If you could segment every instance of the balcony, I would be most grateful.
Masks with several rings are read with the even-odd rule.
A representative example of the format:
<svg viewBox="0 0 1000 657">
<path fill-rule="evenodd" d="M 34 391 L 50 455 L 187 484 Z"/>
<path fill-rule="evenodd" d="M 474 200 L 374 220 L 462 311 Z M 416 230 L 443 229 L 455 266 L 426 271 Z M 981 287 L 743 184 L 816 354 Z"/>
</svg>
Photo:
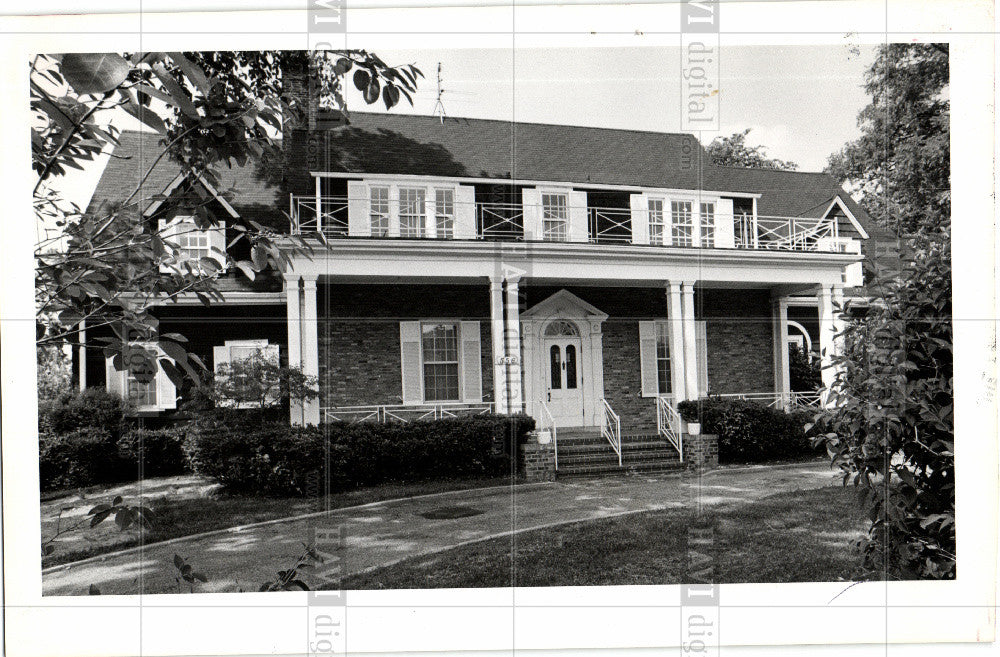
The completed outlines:
<svg viewBox="0 0 1000 657">
<path fill-rule="evenodd" d="M 289 208 L 292 235 L 322 234 L 327 239 L 355 238 L 564 242 L 694 248 L 728 248 L 756 250 L 844 253 L 860 253 L 858 240 L 838 236 L 838 221 L 834 217 L 821 218 L 765 216 L 743 214 L 715 215 L 704 224 L 696 219 L 687 224 L 650 223 L 646 212 L 635 213 L 629 208 L 585 207 L 580 209 L 579 220 L 568 215 L 553 216 L 542 208 L 510 203 L 471 203 L 465 208 L 459 203 L 450 213 L 436 216 L 429 210 L 398 215 L 385 208 L 374 212 L 366 199 L 355 200 L 340 196 L 290 195 Z M 537 230 L 524 230 L 533 220 Z"/>
</svg>

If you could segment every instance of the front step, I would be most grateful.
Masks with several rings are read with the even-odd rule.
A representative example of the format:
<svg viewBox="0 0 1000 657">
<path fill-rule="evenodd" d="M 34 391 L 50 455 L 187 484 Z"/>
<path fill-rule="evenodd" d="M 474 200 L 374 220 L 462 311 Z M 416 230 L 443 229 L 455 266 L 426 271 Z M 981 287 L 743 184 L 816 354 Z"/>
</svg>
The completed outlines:
<svg viewBox="0 0 1000 657">
<path fill-rule="evenodd" d="M 561 429 L 557 435 L 558 465 L 557 477 L 561 478 L 577 476 L 595 476 L 619 474 L 647 474 L 675 471 L 684 467 L 676 450 L 665 440 L 657 434 L 622 436 L 622 463 L 620 467 L 617 455 L 599 430 L 590 428 Z"/>
</svg>

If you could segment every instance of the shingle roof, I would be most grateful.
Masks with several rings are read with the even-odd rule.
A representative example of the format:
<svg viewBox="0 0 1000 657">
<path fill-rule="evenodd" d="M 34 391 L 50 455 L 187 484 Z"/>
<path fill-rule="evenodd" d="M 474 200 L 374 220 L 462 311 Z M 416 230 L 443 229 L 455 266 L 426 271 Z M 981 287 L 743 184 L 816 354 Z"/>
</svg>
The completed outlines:
<svg viewBox="0 0 1000 657">
<path fill-rule="evenodd" d="M 704 149 L 692 135 L 683 134 L 462 118 L 352 112 L 348 125 L 320 131 L 327 146 L 318 166 L 325 171 L 351 173 L 385 173 L 514 179 L 628 186 L 758 193 L 758 214 L 777 216 L 807 216 L 825 209 L 838 194 L 871 236 L 882 232 L 828 174 L 714 166 L 708 163 Z M 125 132 L 95 191 L 93 203 L 124 198 L 159 152 L 157 135 Z M 285 198 L 278 188 L 256 178 L 253 164 L 244 167 L 222 168 L 223 189 L 235 187 L 234 208 L 272 206 L 277 212 L 284 208 Z M 159 163 L 147 183 L 147 196 L 157 193 L 175 177 L 179 167 L 165 159 Z"/>
</svg>

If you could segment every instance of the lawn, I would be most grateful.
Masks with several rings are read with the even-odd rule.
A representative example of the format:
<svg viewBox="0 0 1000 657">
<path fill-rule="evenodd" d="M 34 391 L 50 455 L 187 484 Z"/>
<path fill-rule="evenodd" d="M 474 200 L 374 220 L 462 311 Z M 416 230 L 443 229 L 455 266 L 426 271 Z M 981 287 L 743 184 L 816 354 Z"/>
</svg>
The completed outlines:
<svg viewBox="0 0 1000 657">
<path fill-rule="evenodd" d="M 202 491 L 208 481 L 194 477 L 180 477 L 151 480 L 143 484 L 143 498 L 156 515 L 155 524 L 141 535 L 137 529 L 119 530 L 111 518 L 94 528 L 87 527 L 86 511 L 120 493 L 130 505 L 137 503 L 137 483 L 103 489 L 90 489 L 62 497 L 47 495 L 42 505 L 42 543 L 56 534 L 57 520 L 62 529 L 83 522 L 80 527 L 58 537 L 52 543 L 55 549 L 41 560 L 44 568 L 139 545 L 142 540 L 146 545 L 175 538 L 330 509 L 342 508 L 397 498 L 511 484 L 509 477 L 472 477 L 413 483 L 392 483 L 333 494 L 325 498 L 273 498 L 216 494 L 206 496 Z M 61 522 L 56 519 L 61 509 L 64 513 Z"/>
<path fill-rule="evenodd" d="M 689 527 L 711 525 L 714 541 L 709 551 L 713 568 L 712 581 L 723 583 L 813 582 L 850 580 L 856 577 L 858 562 L 851 545 L 861 536 L 865 524 L 854 489 L 826 488 L 777 494 L 754 503 L 707 510 L 699 521 L 689 509 L 654 511 L 559 526 L 471 544 L 347 578 L 341 585 L 345 589 L 451 588 L 533 586 L 662 585 L 693 581 L 686 571 L 687 537 Z"/>
</svg>

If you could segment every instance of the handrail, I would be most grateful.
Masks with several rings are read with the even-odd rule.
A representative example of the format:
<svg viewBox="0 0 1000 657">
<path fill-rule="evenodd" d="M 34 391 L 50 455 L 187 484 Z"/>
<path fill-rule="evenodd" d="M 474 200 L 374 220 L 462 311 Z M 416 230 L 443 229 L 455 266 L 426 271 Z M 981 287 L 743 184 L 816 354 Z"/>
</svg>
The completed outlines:
<svg viewBox="0 0 1000 657">
<path fill-rule="evenodd" d="M 548 420 L 551 431 L 553 444 L 554 458 L 554 469 L 558 471 L 558 454 L 557 429 L 554 420 L 549 408 L 544 401 L 541 402 L 541 407 Z"/>
<path fill-rule="evenodd" d="M 604 416 L 602 423 L 602 435 L 608 440 L 618 457 L 618 461 L 619 467 L 622 467 L 622 451 L 620 427 L 620 419 L 605 398 L 600 398 L 600 409 Z"/>
<path fill-rule="evenodd" d="M 683 445 L 683 434 L 681 428 L 681 417 L 673 406 L 668 398 L 663 396 L 658 396 L 656 399 L 658 433 L 674 446 L 679 455 L 679 460 L 682 464 L 684 460 Z"/>
</svg>

